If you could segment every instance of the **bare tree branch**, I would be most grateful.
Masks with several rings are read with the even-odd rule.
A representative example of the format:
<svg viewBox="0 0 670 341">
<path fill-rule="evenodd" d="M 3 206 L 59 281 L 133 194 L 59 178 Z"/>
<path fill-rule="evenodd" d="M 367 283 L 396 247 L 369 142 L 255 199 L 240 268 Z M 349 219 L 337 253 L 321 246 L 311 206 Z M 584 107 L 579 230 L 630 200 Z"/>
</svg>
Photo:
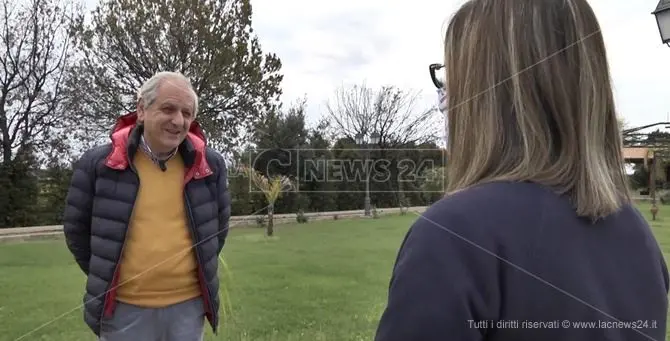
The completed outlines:
<svg viewBox="0 0 670 341">
<path fill-rule="evenodd" d="M 67 69 L 70 54 L 71 21 L 77 17 L 78 9 L 74 2 L 60 2 L 56 0 L 32 0 L 22 5 L 10 0 L 1 0 L 1 19 L 0 49 L 5 52 L 0 58 L 0 127 L 2 151 L 2 163 L 10 162 L 17 151 L 29 144 L 34 148 L 44 151 L 56 137 L 52 133 L 66 123 L 65 114 L 61 109 L 63 76 Z"/>
<path fill-rule="evenodd" d="M 433 141 L 437 138 L 438 125 L 436 123 L 438 116 L 433 108 L 417 110 L 418 94 L 401 90 L 392 86 L 385 86 L 375 91 L 363 84 L 349 87 L 342 87 L 336 90 L 334 101 L 326 105 L 326 119 L 330 121 L 332 133 L 337 137 L 343 137 L 354 139 L 357 134 L 369 135 L 373 132 L 380 134 L 380 145 L 388 148 L 407 147 Z"/>
</svg>

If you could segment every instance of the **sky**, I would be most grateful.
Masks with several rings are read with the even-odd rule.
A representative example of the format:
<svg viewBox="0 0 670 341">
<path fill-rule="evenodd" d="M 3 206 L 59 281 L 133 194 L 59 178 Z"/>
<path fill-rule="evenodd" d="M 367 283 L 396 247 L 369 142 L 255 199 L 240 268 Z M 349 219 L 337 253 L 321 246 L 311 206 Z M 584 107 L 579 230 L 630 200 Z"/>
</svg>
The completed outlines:
<svg viewBox="0 0 670 341">
<path fill-rule="evenodd" d="M 252 26 L 265 52 L 275 52 L 282 60 L 283 84 L 283 102 L 287 105 L 306 97 L 307 101 L 308 122 L 315 124 L 325 111 L 325 104 L 332 99 L 338 87 L 364 83 L 372 88 L 384 85 L 393 85 L 408 91 L 419 92 L 421 97 L 416 109 L 429 108 L 437 103 L 435 90 L 429 78 L 428 65 L 442 60 L 442 40 L 449 18 L 465 0 L 255 0 L 251 0 L 253 11 Z M 655 18 L 651 13 L 658 4 L 658 0 L 589 0 L 600 22 L 606 43 L 618 111 L 630 128 L 654 123 L 670 121 L 670 47 L 662 44 Z M 84 0 L 90 10 L 95 7 L 96 0 Z"/>
<path fill-rule="evenodd" d="M 365 83 L 370 86 L 394 85 L 409 91 L 420 91 L 423 105 L 429 107 L 436 102 L 435 90 L 429 78 L 428 64 L 441 61 L 441 43 L 449 18 L 465 0 L 342 0 L 338 1 L 290 0 L 251 0 L 253 11 L 253 27 L 264 49 L 278 54 L 283 64 L 283 102 L 288 103 L 307 96 L 308 119 L 313 122 L 325 111 L 324 106 L 339 86 Z M 670 120 L 670 47 L 662 44 L 655 18 L 651 13 L 659 0 L 589 0 L 600 22 L 605 39 L 615 91 L 616 102 L 620 114 L 631 128 Z"/>
</svg>

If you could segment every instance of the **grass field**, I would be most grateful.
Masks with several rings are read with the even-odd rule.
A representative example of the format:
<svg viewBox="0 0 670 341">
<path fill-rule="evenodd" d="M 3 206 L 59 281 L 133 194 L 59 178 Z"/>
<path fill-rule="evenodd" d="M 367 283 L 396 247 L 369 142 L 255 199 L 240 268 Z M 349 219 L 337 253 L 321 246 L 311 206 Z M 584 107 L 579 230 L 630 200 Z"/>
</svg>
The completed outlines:
<svg viewBox="0 0 670 341">
<path fill-rule="evenodd" d="M 412 213 L 405 216 L 382 217 L 376 220 L 346 220 L 313 222 L 302 225 L 289 225 L 280 227 L 277 232 L 278 237 L 270 240 L 264 238 L 262 229 L 238 229 L 232 231 L 224 253 L 231 270 L 230 289 L 233 312 L 222 324 L 220 336 L 215 337 L 208 332 L 206 340 L 255 341 L 268 341 L 371 340 L 385 302 L 389 276 L 398 247 L 407 229 L 417 216 Z M 84 286 L 84 277 L 74 263 L 62 240 L 5 244 L 0 244 L 0 340 L 14 341 L 43 324 L 49 323 L 21 340 L 95 341 L 82 319 L 81 303 Z M 670 253 L 670 206 L 661 206 L 661 217 L 651 224 L 667 257 Z M 641 204 L 641 211 L 650 218 L 649 207 Z"/>
<path fill-rule="evenodd" d="M 216 338 L 208 333 L 206 340 L 256 341 L 323 340 L 369 340 L 374 334 L 379 315 L 384 306 L 388 280 L 397 249 L 408 227 L 418 217 L 413 212 L 404 216 L 384 217 L 373 220 L 333 220 L 278 227 L 277 237 L 269 240 L 264 237 L 262 229 L 232 229 L 224 253 L 232 275 L 229 283 L 233 311 L 229 319 L 223 322 L 220 333 Z M 49 340 L 68 341 L 95 340 L 82 319 L 81 305 L 85 278 L 74 262 L 62 241 L 42 241 L 16 244 L 0 244 L 0 340 L 15 340 L 33 329 L 58 317 L 63 317 L 21 340 Z"/>
</svg>

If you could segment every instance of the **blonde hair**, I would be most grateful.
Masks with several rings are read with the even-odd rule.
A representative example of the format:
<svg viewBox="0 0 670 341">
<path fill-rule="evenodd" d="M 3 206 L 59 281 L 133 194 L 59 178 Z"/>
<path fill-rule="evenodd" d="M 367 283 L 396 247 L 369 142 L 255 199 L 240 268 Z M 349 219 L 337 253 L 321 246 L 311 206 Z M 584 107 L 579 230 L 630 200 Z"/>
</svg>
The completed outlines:
<svg viewBox="0 0 670 341">
<path fill-rule="evenodd" d="M 630 200 L 622 153 L 622 141 L 616 113 L 604 43 L 595 14 L 585 0 L 471 0 L 462 6 L 450 21 L 445 38 L 445 71 L 449 121 L 448 132 L 447 192 L 451 193 L 482 183 L 497 181 L 529 181 L 549 186 L 559 193 L 569 195 L 579 216 L 597 219 L 613 213 Z"/>
</svg>

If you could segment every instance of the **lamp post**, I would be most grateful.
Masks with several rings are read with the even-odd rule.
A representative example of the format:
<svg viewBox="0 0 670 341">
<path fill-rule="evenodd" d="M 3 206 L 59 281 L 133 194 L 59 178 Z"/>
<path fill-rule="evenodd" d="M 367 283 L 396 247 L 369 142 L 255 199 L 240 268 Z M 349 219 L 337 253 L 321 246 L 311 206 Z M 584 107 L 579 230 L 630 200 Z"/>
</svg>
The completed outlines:
<svg viewBox="0 0 670 341">
<path fill-rule="evenodd" d="M 364 216 L 371 216 L 370 182 L 370 168 L 368 165 L 368 161 L 370 157 L 370 146 L 378 145 L 380 136 L 378 133 L 374 132 L 370 135 L 369 142 L 366 135 L 362 133 L 357 134 L 355 137 L 355 141 L 358 146 L 360 146 L 366 150 L 365 157 L 365 173 L 366 181 L 365 179 L 366 187 L 365 191 L 364 208 Z"/>
<path fill-rule="evenodd" d="M 660 0 L 656 8 L 652 14 L 654 14 L 656 18 L 657 23 L 662 42 L 670 47 L 670 0 Z"/>
<path fill-rule="evenodd" d="M 670 0 L 660 0 L 656 8 L 656 9 L 651 13 L 655 15 L 660 35 L 662 42 L 670 47 Z M 655 179 L 656 162 L 657 160 L 655 155 L 653 161 L 653 166 L 651 174 L 652 180 L 652 189 L 655 193 Z M 652 197 L 652 206 L 651 210 L 652 214 L 652 218 L 655 220 L 658 211 L 658 207 L 656 205 L 655 194 Z"/>
</svg>

